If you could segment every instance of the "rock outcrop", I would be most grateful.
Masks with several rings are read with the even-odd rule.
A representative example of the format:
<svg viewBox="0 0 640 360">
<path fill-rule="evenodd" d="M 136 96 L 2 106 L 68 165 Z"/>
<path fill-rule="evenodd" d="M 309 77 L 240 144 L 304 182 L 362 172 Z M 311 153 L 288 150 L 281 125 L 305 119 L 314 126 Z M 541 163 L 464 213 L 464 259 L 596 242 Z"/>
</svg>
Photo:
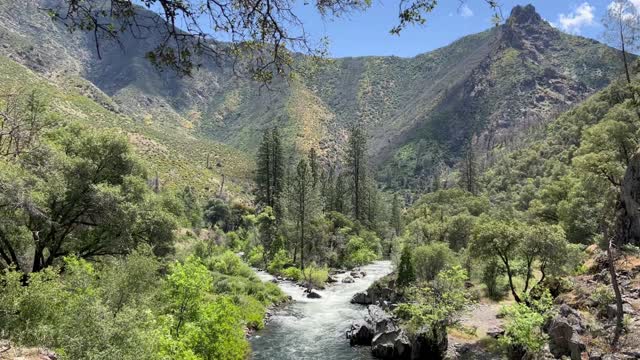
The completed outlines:
<svg viewBox="0 0 640 360">
<path fill-rule="evenodd" d="M 400 300 L 400 296 L 395 290 L 390 287 L 386 287 L 379 284 L 374 284 L 367 290 L 363 292 L 356 293 L 351 299 L 351 303 L 365 305 L 387 305 L 395 303 Z"/>
<path fill-rule="evenodd" d="M 586 345 L 582 340 L 580 335 L 584 333 L 585 327 L 584 323 L 579 313 L 564 303 L 560 308 L 560 314 L 551 320 L 548 330 L 549 338 L 549 350 L 555 357 L 559 358 L 563 356 L 570 356 L 572 360 L 581 360 L 582 354 L 586 349 Z"/>
<path fill-rule="evenodd" d="M 351 345 L 371 345 L 372 354 L 377 358 L 390 360 L 437 359 L 443 359 L 447 351 L 448 343 L 446 330 L 444 326 L 425 327 L 415 334 L 410 334 L 396 324 L 392 316 L 377 305 L 371 305 L 368 309 L 368 315 L 365 321 L 354 323 L 346 333 Z"/>
</svg>

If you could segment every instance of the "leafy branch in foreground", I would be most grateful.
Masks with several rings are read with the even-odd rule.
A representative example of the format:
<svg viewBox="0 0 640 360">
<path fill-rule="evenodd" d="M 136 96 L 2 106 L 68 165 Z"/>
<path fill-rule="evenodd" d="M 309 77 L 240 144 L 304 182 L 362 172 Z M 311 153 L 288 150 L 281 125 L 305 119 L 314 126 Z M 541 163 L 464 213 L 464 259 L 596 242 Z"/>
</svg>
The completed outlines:
<svg viewBox="0 0 640 360">
<path fill-rule="evenodd" d="M 146 54 L 147 58 L 156 66 L 170 68 L 184 75 L 190 75 L 202 55 L 211 58 L 219 63 L 233 61 L 235 70 L 248 70 L 255 79 L 266 82 L 273 80 L 274 76 L 287 74 L 294 66 L 294 54 L 298 53 L 323 58 L 326 54 L 326 40 L 315 41 L 305 30 L 305 25 L 294 0 L 250 0 L 242 1 L 198 0 L 142 0 L 142 8 L 133 1 L 111 0 L 65 0 L 61 6 L 47 9 L 51 17 L 65 24 L 71 31 L 79 30 L 91 33 L 95 41 L 97 54 L 101 56 L 101 40 L 118 41 L 124 33 L 143 39 L 154 37 L 158 39 L 158 45 Z M 391 29 L 391 33 L 398 34 L 409 25 L 424 24 L 427 16 L 437 5 L 437 0 L 398 0 L 398 25 Z M 372 5 L 371 0 L 316 0 L 313 5 L 322 17 L 337 17 L 357 11 L 364 11 Z M 481 0 L 497 12 L 499 8 L 498 0 Z"/>
</svg>

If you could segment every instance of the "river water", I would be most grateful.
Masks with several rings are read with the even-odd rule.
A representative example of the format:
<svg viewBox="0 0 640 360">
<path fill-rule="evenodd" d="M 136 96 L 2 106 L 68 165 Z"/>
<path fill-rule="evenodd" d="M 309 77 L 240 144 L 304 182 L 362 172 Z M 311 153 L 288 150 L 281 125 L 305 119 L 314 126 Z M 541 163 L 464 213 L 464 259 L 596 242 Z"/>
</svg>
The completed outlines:
<svg viewBox="0 0 640 360">
<path fill-rule="evenodd" d="M 279 285 L 284 292 L 292 297 L 294 301 L 274 314 L 264 329 L 257 332 L 250 340 L 252 347 L 252 359 L 257 360 L 330 360 L 373 359 L 370 352 L 370 347 L 351 347 L 345 335 L 352 322 L 363 319 L 367 313 L 366 306 L 350 304 L 351 297 L 357 292 L 364 291 L 376 280 L 391 272 L 392 266 L 389 261 L 379 261 L 360 268 L 368 274 L 362 279 L 355 279 L 355 283 L 345 284 L 341 282 L 328 286 L 326 290 L 320 291 L 321 299 L 309 299 L 304 296 L 302 288 L 288 282 L 281 282 Z M 259 271 L 258 275 L 265 281 L 272 280 L 271 275 Z M 335 276 L 341 281 L 345 274 Z"/>
</svg>

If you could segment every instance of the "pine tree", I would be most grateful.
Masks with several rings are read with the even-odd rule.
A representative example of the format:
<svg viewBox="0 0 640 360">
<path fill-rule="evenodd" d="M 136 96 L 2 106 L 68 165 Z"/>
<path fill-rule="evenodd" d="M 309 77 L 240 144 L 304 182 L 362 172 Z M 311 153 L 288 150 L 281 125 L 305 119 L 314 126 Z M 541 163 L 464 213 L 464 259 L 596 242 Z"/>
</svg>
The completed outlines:
<svg viewBox="0 0 640 360">
<path fill-rule="evenodd" d="M 413 257 L 409 246 L 405 245 L 402 252 L 398 269 L 397 284 L 400 287 L 404 287 L 409 285 L 416 280 L 414 263 L 413 262 Z"/>
<path fill-rule="evenodd" d="M 272 137 L 268 130 L 263 133 L 263 139 L 259 147 L 257 156 L 256 185 L 257 186 L 256 193 L 256 202 L 260 205 L 265 207 L 268 206 L 272 206 L 272 178 Z"/>
<path fill-rule="evenodd" d="M 478 179 L 478 167 L 476 158 L 476 154 L 470 142 L 466 147 L 461 170 L 461 180 L 460 187 L 477 196 L 479 190 Z"/>
<path fill-rule="evenodd" d="M 300 268 L 304 270 L 305 258 L 304 252 L 309 235 L 309 229 L 310 225 L 316 218 L 321 207 L 318 189 L 313 187 L 313 180 L 310 167 L 303 157 L 299 162 L 296 168 L 295 177 L 291 179 L 289 190 L 289 207 L 288 205 L 289 216 L 295 225 L 297 235 L 300 254 Z"/>
<path fill-rule="evenodd" d="M 332 198 L 332 202 L 333 204 L 332 209 L 345 215 L 347 211 L 347 205 L 345 202 L 346 191 L 345 176 L 344 174 L 339 174 L 336 176 L 336 180 Z"/>
<path fill-rule="evenodd" d="M 284 164 L 284 158 L 280 135 L 276 128 L 265 131 L 262 142 L 259 148 L 257 158 L 257 166 L 256 181 L 257 187 L 256 196 L 256 200 L 258 204 L 265 207 L 268 206 L 272 208 L 276 219 L 281 219 L 283 211 L 281 201 L 281 196 L 284 186 L 285 171 Z"/>
<path fill-rule="evenodd" d="M 394 230 L 395 236 L 399 236 L 401 234 L 402 228 L 401 208 L 400 201 L 397 194 L 394 194 L 392 202 L 391 220 L 391 224 Z"/>
<path fill-rule="evenodd" d="M 308 158 L 309 158 L 309 163 L 311 174 L 313 181 L 313 186 L 315 187 L 317 186 L 320 179 L 320 174 L 321 170 L 317 155 L 315 148 L 311 148 Z"/>
<path fill-rule="evenodd" d="M 366 136 L 360 124 L 353 126 L 350 131 L 347 153 L 347 164 L 350 177 L 352 196 L 352 207 L 354 218 L 361 221 L 366 220 L 366 214 L 365 209 L 367 177 L 366 154 Z"/>
<path fill-rule="evenodd" d="M 272 174 L 271 178 L 272 182 L 272 201 L 271 205 L 274 211 L 276 217 L 276 221 L 280 221 L 284 212 L 282 206 L 282 194 L 284 190 L 285 172 L 284 152 L 283 151 L 280 134 L 277 128 L 271 130 L 271 142 L 272 140 L 271 157 L 272 161 L 271 168 Z"/>
</svg>

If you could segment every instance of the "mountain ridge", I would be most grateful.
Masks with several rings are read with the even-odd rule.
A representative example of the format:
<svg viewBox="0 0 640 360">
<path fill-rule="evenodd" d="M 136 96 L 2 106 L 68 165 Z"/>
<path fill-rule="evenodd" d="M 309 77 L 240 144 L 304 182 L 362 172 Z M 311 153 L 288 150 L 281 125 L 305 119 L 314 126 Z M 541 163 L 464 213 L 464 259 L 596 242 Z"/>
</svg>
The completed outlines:
<svg viewBox="0 0 640 360">
<path fill-rule="evenodd" d="M 527 127 L 545 122 L 605 86 L 619 74 L 615 50 L 591 40 L 562 33 L 543 20 L 532 5 L 515 7 L 505 23 L 477 34 L 468 35 L 447 46 L 410 58 L 374 56 L 331 59 L 308 76 L 300 77 L 288 83 L 277 79 L 268 90 L 261 90 L 250 80 L 235 77 L 228 64 L 207 63 L 191 78 L 180 78 L 169 72 L 157 72 L 142 55 L 154 42 L 141 43 L 128 34 L 121 39 L 125 52 L 114 43 L 101 43 L 102 60 L 98 60 L 95 48 L 87 34 L 75 33 L 70 35 L 58 24 L 45 20 L 46 15 L 31 11 L 12 12 L 12 5 L 33 10 L 43 2 L 54 3 L 58 0 L 28 0 L 23 3 L 9 0 L 6 6 L 0 6 L 0 18 L 13 20 L 0 29 L 0 53 L 50 77 L 80 76 L 86 79 L 113 101 L 120 110 L 141 122 L 150 117 L 165 130 L 177 129 L 223 143 L 250 154 L 254 152 L 264 129 L 275 126 L 281 127 L 289 145 L 305 151 L 315 146 L 327 163 L 333 162 L 346 138 L 346 128 L 355 121 L 368 124 L 370 151 L 374 164 L 384 174 L 378 178 L 391 188 L 427 189 L 439 171 L 454 168 L 463 148 L 470 143 L 485 152 L 503 144 Z M 48 31 L 48 52 L 36 48 L 43 31 Z M 16 32 L 22 36 L 21 41 L 12 40 Z"/>
</svg>

